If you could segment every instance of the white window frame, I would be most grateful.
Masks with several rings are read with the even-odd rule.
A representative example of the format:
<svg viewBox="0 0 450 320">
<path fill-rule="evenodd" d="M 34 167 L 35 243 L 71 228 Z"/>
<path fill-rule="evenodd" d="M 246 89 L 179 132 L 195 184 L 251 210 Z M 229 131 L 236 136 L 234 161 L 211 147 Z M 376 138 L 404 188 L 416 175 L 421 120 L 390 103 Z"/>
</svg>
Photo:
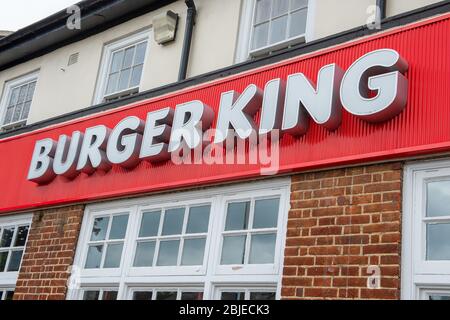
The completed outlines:
<svg viewBox="0 0 450 320">
<path fill-rule="evenodd" d="M 146 67 L 150 49 L 150 45 L 152 38 L 151 27 L 146 29 L 112 42 L 105 44 L 102 56 L 97 84 L 94 96 L 93 104 L 98 104 L 103 103 L 105 98 L 112 97 L 118 94 L 124 94 L 136 90 L 139 92 L 141 88 L 142 80 L 145 74 L 145 67 Z M 137 87 L 129 88 L 119 93 L 114 93 L 110 95 L 105 94 L 107 83 L 108 74 L 112 61 L 112 57 L 114 52 L 141 42 L 147 41 L 147 46 L 144 61 L 140 84 Z"/>
<path fill-rule="evenodd" d="M 13 292 L 14 294 L 15 288 L 5 287 L 6 288 L 0 287 L 0 293 L 3 293 L 1 297 L 0 298 L 1 302 L 2 301 L 6 300 L 6 296 L 7 292 Z"/>
<path fill-rule="evenodd" d="M 35 90 L 33 94 L 32 100 L 29 112 L 31 112 L 37 87 L 38 81 L 39 70 L 30 73 L 5 82 L 2 98 L 0 102 L 0 129 L 6 129 L 21 125 L 26 125 L 28 121 L 29 113 L 26 119 L 21 120 L 14 122 L 9 123 L 4 125 L 4 121 L 6 116 L 7 106 L 12 93 L 15 88 L 25 85 L 32 82 L 36 81 L 36 85 Z"/>
<path fill-rule="evenodd" d="M 152 300 L 156 300 L 157 296 L 157 292 L 177 292 L 177 300 L 180 300 L 183 292 L 196 293 L 204 293 L 203 285 L 199 284 L 198 286 L 193 286 L 192 284 L 187 286 L 169 286 L 163 286 L 159 285 L 140 287 L 139 286 L 135 287 L 129 287 L 127 296 L 126 294 L 128 300 L 132 300 L 135 292 L 148 292 L 152 291 Z"/>
<path fill-rule="evenodd" d="M 281 284 L 284 255 L 284 245 L 286 238 L 287 218 L 290 202 L 290 178 L 279 178 L 274 180 L 257 181 L 230 186 L 212 188 L 201 190 L 159 195 L 131 200 L 121 200 L 87 206 L 86 208 L 75 257 L 74 266 L 76 281 L 72 281 L 75 285 L 70 287 L 67 299 L 78 299 L 83 296 L 79 291 L 87 287 L 91 289 L 96 287 L 101 288 L 119 287 L 118 299 L 126 299 L 131 297 L 133 289 L 146 288 L 203 288 L 204 300 L 214 299 L 217 286 L 242 286 L 268 288 L 276 288 L 278 300 L 281 295 Z M 206 241 L 203 266 L 155 267 L 136 268 L 132 266 L 138 237 L 142 210 L 147 212 L 165 207 L 176 207 L 193 205 L 197 206 L 211 203 L 211 213 L 209 223 L 209 229 Z M 277 233 L 277 242 L 275 250 L 275 264 L 269 265 L 221 266 L 217 265 L 221 254 L 219 248 L 225 221 L 225 203 L 231 199 L 267 198 L 280 196 L 280 210 Z M 120 269 L 83 269 L 87 254 L 87 245 L 92 228 L 92 223 L 96 216 L 102 216 L 112 213 L 124 213 L 128 209 L 130 213 Z"/>
<path fill-rule="evenodd" d="M 223 292 L 240 292 L 244 293 L 245 297 L 245 300 L 249 300 L 251 293 L 255 292 L 262 293 L 266 292 L 270 293 L 275 292 L 277 291 L 277 287 L 272 287 L 264 285 L 258 286 L 254 285 L 250 287 L 236 286 L 218 286 L 215 288 L 214 297 L 215 300 L 221 300 L 221 296 Z"/>
<path fill-rule="evenodd" d="M 19 271 L 11 272 L 0 272 L 0 291 L 9 290 L 14 291 L 16 284 L 21 265 L 26 251 L 29 235 L 31 229 L 32 215 L 28 214 L 22 215 L 18 215 L 10 216 L 0 217 L 0 226 L 3 230 L 4 227 L 11 227 L 15 226 L 17 229 L 17 226 L 28 225 L 30 226 L 28 236 L 27 234 L 27 239 L 24 246 L 22 258 L 21 263 L 19 267 Z"/>
<path fill-rule="evenodd" d="M 405 167 L 404 180 L 403 218 L 402 257 L 402 299 L 420 299 L 426 297 L 427 292 L 431 292 L 438 291 L 442 293 L 450 294 L 450 261 L 427 261 L 425 256 L 426 252 L 426 226 L 424 221 L 431 218 L 425 218 L 426 206 L 426 192 L 425 183 L 431 180 L 434 181 L 445 178 L 450 178 L 450 160 L 442 160 L 440 161 L 426 161 L 419 163 L 414 163 Z M 443 222 L 450 221 L 449 217 L 439 218 L 433 220 L 440 220 Z"/>
<path fill-rule="evenodd" d="M 307 18 L 305 34 L 284 40 L 278 43 L 254 50 L 251 50 L 251 44 L 253 37 L 253 24 L 256 5 L 256 0 L 248 0 L 246 1 L 242 1 L 240 22 L 239 27 L 238 39 L 235 56 L 235 63 L 240 63 L 259 56 L 294 45 L 304 42 L 308 42 L 314 40 L 314 26 L 316 11 L 316 0 L 309 0 L 307 11 Z"/>
</svg>

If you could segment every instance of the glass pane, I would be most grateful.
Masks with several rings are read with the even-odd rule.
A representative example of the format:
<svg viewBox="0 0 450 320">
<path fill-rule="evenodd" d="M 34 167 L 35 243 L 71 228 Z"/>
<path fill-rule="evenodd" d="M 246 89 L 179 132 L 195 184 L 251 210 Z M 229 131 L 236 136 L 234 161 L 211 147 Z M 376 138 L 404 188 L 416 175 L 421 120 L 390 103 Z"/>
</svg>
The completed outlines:
<svg viewBox="0 0 450 320">
<path fill-rule="evenodd" d="M 22 226 L 18 228 L 18 230 L 17 235 L 15 241 L 15 247 L 20 247 L 25 245 L 29 229 L 29 226 Z"/>
<path fill-rule="evenodd" d="M 176 266 L 177 264 L 178 253 L 180 241 L 178 240 L 173 240 L 171 241 L 161 241 L 160 244 L 158 259 L 157 265 L 160 266 Z"/>
<path fill-rule="evenodd" d="M 13 106 L 17 104 L 17 102 L 19 94 L 20 88 L 17 88 L 13 89 L 11 94 L 10 99 L 8 106 Z"/>
<path fill-rule="evenodd" d="M 225 236 L 223 242 L 221 262 L 222 265 L 238 264 L 243 264 L 244 262 L 246 236 Z"/>
<path fill-rule="evenodd" d="M 130 87 L 134 87 L 139 86 L 141 79 L 142 72 L 143 68 L 143 65 L 142 64 L 133 68 L 131 78 Z"/>
<path fill-rule="evenodd" d="M 289 38 L 305 34 L 306 30 L 307 14 L 307 9 L 305 9 L 296 12 L 292 14 L 290 18 L 290 21 Z"/>
<path fill-rule="evenodd" d="M 156 212 L 148 212 L 143 214 L 140 230 L 139 235 L 139 237 L 153 237 L 158 235 L 160 220 L 161 213 L 162 212 L 158 211 Z"/>
<path fill-rule="evenodd" d="M 287 36 L 287 27 L 288 17 L 287 15 L 276 19 L 272 21 L 270 35 L 270 44 L 272 44 L 277 43 L 281 41 L 286 40 Z"/>
<path fill-rule="evenodd" d="M 134 292 L 133 295 L 133 300 L 140 301 L 147 301 L 152 300 L 153 294 L 154 293 L 150 291 L 148 292 L 143 291 L 141 292 Z"/>
<path fill-rule="evenodd" d="M 183 292 L 181 296 L 181 300 L 195 301 L 199 301 L 203 300 L 203 292 Z"/>
<path fill-rule="evenodd" d="M 29 113 L 31 104 L 31 101 L 27 102 L 23 105 L 22 113 L 20 117 L 20 120 L 24 120 L 28 118 Z"/>
<path fill-rule="evenodd" d="M 2 237 L 0 241 L 0 247 L 4 248 L 6 247 L 10 247 L 12 243 L 13 235 L 14 235 L 15 227 L 6 227 L 8 228 L 4 228 L 3 231 Z"/>
<path fill-rule="evenodd" d="M 176 291 L 170 292 L 164 292 L 160 291 L 162 292 L 157 292 L 156 300 L 177 300 L 177 293 Z"/>
<path fill-rule="evenodd" d="M 156 242 L 152 241 L 153 242 L 141 242 L 137 244 L 136 255 L 135 254 L 134 266 L 137 267 L 151 267 L 153 264 L 154 254 L 155 250 Z"/>
<path fill-rule="evenodd" d="M 287 13 L 289 9 L 289 0 L 275 0 L 277 1 L 273 1 L 272 13 L 272 17 L 276 17 Z"/>
<path fill-rule="evenodd" d="M 189 213 L 187 229 L 186 233 L 190 234 L 203 233 L 207 233 L 208 231 L 210 212 L 210 206 L 193 207 L 189 209 Z"/>
<path fill-rule="evenodd" d="M 106 92 L 106 94 L 110 94 L 116 92 L 117 90 L 118 81 L 119 77 L 119 73 L 114 73 L 109 76 Z"/>
<path fill-rule="evenodd" d="M 117 52 L 114 53 L 113 56 L 112 62 L 111 69 L 110 73 L 114 73 L 119 71 L 122 67 L 124 52 L 122 49 L 121 51 Z"/>
<path fill-rule="evenodd" d="M 427 183 L 427 208 L 426 213 L 427 217 L 433 217 L 450 215 L 450 181 L 439 181 L 437 182 L 433 182 Z"/>
<path fill-rule="evenodd" d="M 275 300 L 275 296 L 276 296 L 275 292 L 252 292 L 250 295 L 250 300 Z"/>
<path fill-rule="evenodd" d="M 20 87 L 19 95 L 18 99 L 17 104 L 23 103 L 25 100 L 28 87 L 28 85 L 24 85 Z"/>
<path fill-rule="evenodd" d="M 8 268 L 7 269 L 8 272 L 12 272 L 19 271 L 20 266 L 22 258 L 23 252 L 23 250 L 19 250 L 21 251 L 12 251 L 11 254 Z"/>
<path fill-rule="evenodd" d="M 109 239 L 123 239 L 125 238 L 128 222 L 128 218 L 129 218 L 128 214 L 124 214 L 126 215 L 122 215 L 114 216 L 113 218 L 110 232 L 109 237 Z"/>
<path fill-rule="evenodd" d="M 238 230 L 244 230 L 248 229 L 248 225 L 250 206 L 250 202 L 242 202 L 240 203 L 232 203 L 228 204 L 226 223 L 225 231 Z"/>
<path fill-rule="evenodd" d="M 203 265 L 205 245 L 207 239 L 203 238 L 201 239 L 189 239 L 184 241 L 183 254 L 182 261 L 182 265 L 191 266 L 199 265 Z"/>
<path fill-rule="evenodd" d="M 97 245 L 99 246 L 91 246 L 89 247 L 85 266 L 86 269 L 100 268 L 101 261 L 102 257 L 103 246 L 101 245 Z"/>
<path fill-rule="evenodd" d="M 124 90 L 129 88 L 129 82 L 131 74 L 131 69 L 125 69 L 127 70 L 123 70 L 120 74 L 118 87 L 118 91 Z"/>
<path fill-rule="evenodd" d="M 268 45 L 268 43 L 269 23 L 266 23 L 259 25 L 254 28 L 254 32 L 252 46 L 252 50 L 264 47 Z"/>
<path fill-rule="evenodd" d="M 14 110 L 12 122 L 16 122 L 20 120 L 21 115 L 23 107 L 24 106 L 23 103 L 21 103 L 17 105 Z"/>
<path fill-rule="evenodd" d="M 257 0 L 256 6 L 255 19 L 255 25 L 264 21 L 268 21 L 270 19 L 271 5 L 272 0 Z"/>
<path fill-rule="evenodd" d="M 429 297 L 429 301 L 430 300 L 445 301 L 450 300 L 450 296 L 436 295 L 430 295 Z"/>
<path fill-rule="evenodd" d="M 147 45 L 147 42 L 143 42 L 143 43 L 138 44 L 136 48 L 136 53 L 135 57 L 134 64 L 135 65 L 143 64 L 144 62 Z"/>
<path fill-rule="evenodd" d="M 5 124 L 7 124 L 11 122 L 13 113 L 14 111 L 14 107 L 10 107 L 12 108 L 8 108 L 5 116 L 4 123 Z"/>
<path fill-rule="evenodd" d="M 251 240 L 250 258 L 249 261 L 250 264 L 265 264 L 274 263 L 275 248 L 276 240 L 276 234 L 263 234 L 261 235 L 252 235 Z"/>
<path fill-rule="evenodd" d="M 271 228 L 275 228 L 277 227 L 279 208 L 279 199 L 268 199 L 266 200 L 257 200 L 255 203 L 255 209 L 253 227 L 254 229 Z"/>
<path fill-rule="evenodd" d="M 245 293 L 243 292 L 222 292 L 221 295 L 221 300 L 239 301 L 241 301 L 245 300 Z"/>
<path fill-rule="evenodd" d="M 113 301 L 117 300 L 118 291 L 104 291 L 103 294 L 102 300 L 109 301 Z"/>
<path fill-rule="evenodd" d="M 436 261 L 445 260 L 450 260 L 450 224 L 427 224 L 427 260 L 438 260 Z"/>
<path fill-rule="evenodd" d="M 83 300 L 90 301 L 99 300 L 100 292 L 101 291 L 85 291 L 84 293 Z"/>
<path fill-rule="evenodd" d="M 98 241 L 105 240 L 109 221 L 109 217 L 103 217 L 99 218 L 95 218 L 93 228 L 90 240 L 93 241 Z"/>
<path fill-rule="evenodd" d="M 308 0 L 291 0 L 292 2 L 291 9 L 297 9 L 305 7 L 308 5 Z"/>
<path fill-rule="evenodd" d="M 26 98 L 25 100 L 27 101 L 31 101 L 33 97 L 35 89 L 36 83 L 37 82 L 32 82 L 31 84 L 30 82 L 27 93 Z"/>
<path fill-rule="evenodd" d="M 123 243 L 118 243 L 120 244 L 109 244 L 107 247 L 106 255 L 104 264 L 104 268 L 116 268 L 120 267 L 121 258 L 123 247 Z"/>
<path fill-rule="evenodd" d="M 185 208 L 179 208 L 177 209 L 171 209 L 166 211 L 164 217 L 164 221 L 162 235 L 177 235 L 182 233 L 183 224 L 184 218 Z"/>
<path fill-rule="evenodd" d="M 9 301 L 13 300 L 14 295 L 14 291 L 6 291 L 4 300 Z"/>
<path fill-rule="evenodd" d="M 134 46 L 125 50 L 125 54 L 123 66 L 124 70 L 125 68 L 129 68 L 131 67 L 133 63 L 133 60 L 135 48 Z"/>
<path fill-rule="evenodd" d="M 0 252 L 0 272 L 4 272 L 6 266 L 6 262 L 8 257 L 8 251 L 4 252 Z"/>
</svg>

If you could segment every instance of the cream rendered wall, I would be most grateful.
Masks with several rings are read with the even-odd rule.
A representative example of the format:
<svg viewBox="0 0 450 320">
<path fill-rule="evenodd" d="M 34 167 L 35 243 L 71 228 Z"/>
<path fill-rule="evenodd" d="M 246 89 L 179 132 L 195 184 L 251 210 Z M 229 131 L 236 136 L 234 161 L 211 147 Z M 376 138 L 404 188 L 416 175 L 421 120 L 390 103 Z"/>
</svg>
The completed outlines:
<svg viewBox="0 0 450 320">
<path fill-rule="evenodd" d="M 435 3 L 442 1 L 440 0 L 387 0 L 387 5 L 386 12 L 387 16 L 391 16 L 395 15 L 422 7 Z"/>
<path fill-rule="evenodd" d="M 149 46 L 149 53 L 144 69 L 141 84 L 141 91 L 157 87 L 177 81 L 185 28 L 186 14 L 186 6 L 182 0 L 168 6 L 141 16 L 96 35 L 54 51 L 48 54 L 6 70 L 0 73 L 0 87 L 3 91 L 5 82 L 39 69 L 39 78 L 30 112 L 28 123 L 33 123 L 93 105 L 94 96 L 104 45 L 112 42 L 143 29 L 151 28 L 152 17 L 169 9 L 179 14 L 180 18 L 176 41 L 165 46 L 161 46 L 151 40 Z M 198 11 L 197 23 L 194 32 L 188 76 L 193 76 L 231 65 L 233 61 L 240 13 L 240 0 L 227 0 L 225 7 L 223 0 L 196 0 Z M 68 67 L 67 63 L 70 55 L 79 51 L 79 62 Z"/>
</svg>

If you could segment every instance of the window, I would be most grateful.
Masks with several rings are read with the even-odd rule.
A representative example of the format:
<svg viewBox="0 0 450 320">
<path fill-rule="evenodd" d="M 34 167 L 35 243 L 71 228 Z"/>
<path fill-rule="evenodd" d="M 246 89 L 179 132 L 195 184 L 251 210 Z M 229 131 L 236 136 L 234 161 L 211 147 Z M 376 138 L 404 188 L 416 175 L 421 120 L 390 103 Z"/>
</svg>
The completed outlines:
<svg viewBox="0 0 450 320">
<path fill-rule="evenodd" d="M 95 301 L 99 300 L 108 301 L 112 301 L 117 300 L 117 297 L 118 291 L 113 289 L 99 289 L 95 290 L 85 289 L 83 292 L 83 300 L 89 301 L 91 300 Z"/>
<path fill-rule="evenodd" d="M 278 296 L 285 235 L 289 193 L 289 179 L 281 179 L 273 181 L 255 182 L 241 186 L 213 188 L 206 190 L 94 205 L 87 207 L 76 255 L 77 287 L 70 290 L 69 299 L 102 299 L 102 290 L 111 291 L 103 288 L 117 288 L 117 299 L 152 300 L 200 300 L 220 299 L 219 290 L 231 288 L 228 293 L 244 292 L 244 299 L 271 299 Z"/>
<path fill-rule="evenodd" d="M 404 234 L 403 271 L 404 277 L 402 285 L 403 298 L 410 299 L 444 300 L 450 298 L 450 162 L 445 161 L 429 162 L 409 166 L 405 173 Z"/>
<path fill-rule="evenodd" d="M 245 60 L 249 57 L 257 56 L 288 47 L 305 41 L 311 28 L 308 23 L 311 18 L 311 8 L 316 0 L 252 0 L 244 4 L 243 11 L 243 17 L 240 29 L 239 42 L 237 51 L 238 62 Z"/>
<path fill-rule="evenodd" d="M 276 300 L 276 288 L 271 289 L 249 288 L 222 288 L 217 291 L 218 293 L 217 300 L 241 301 L 242 300 Z"/>
<path fill-rule="evenodd" d="M 17 280 L 18 272 L 20 268 L 28 236 L 31 220 L 31 216 L 17 215 L 18 216 L 4 217 L 0 217 L 0 300 L 4 300 L 13 295 L 15 285 Z"/>
<path fill-rule="evenodd" d="M 31 106 L 37 82 L 37 72 L 6 83 L 1 104 L 2 116 L 2 129 L 11 129 L 20 127 L 26 124 Z"/>
<path fill-rule="evenodd" d="M 113 43 L 106 46 L 102 62 L 100 73 L 100 79 L 96 95 L 96 103 L 106 102 L 138 93 L 141 81 L 148 48 L 150 32 L 146 31 Z"/>
</svg>

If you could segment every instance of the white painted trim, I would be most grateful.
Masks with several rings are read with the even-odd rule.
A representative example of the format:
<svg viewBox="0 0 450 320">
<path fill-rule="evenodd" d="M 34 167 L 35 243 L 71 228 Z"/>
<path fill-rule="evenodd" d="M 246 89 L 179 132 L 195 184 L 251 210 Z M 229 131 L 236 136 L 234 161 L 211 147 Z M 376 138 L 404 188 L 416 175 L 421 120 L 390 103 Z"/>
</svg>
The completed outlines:
<svg viewBox="0 0 450 320">
<path fill-rule="evenodd" d="M 110 43 L 105 44 L 103 52 L 98 75 L 97 80 L 97 84 L 95 90 L 93 102 L 94 105 L 102 103 L 105 97 L 104 93 L 106 89 L 107 79 L 108 73 L 112 59 L 112 54 L 116 51 L 121 49 L 143 41 L 147 41 L 147 46 L 141 78 L 141 84 L 145 74 L 145 67 L 149 56 L 150 46 L 152 42 L 153 37 L 152 28 L 146 28 L 146 29 L 136 33 L 130 36 L 130 35 Z M 125 91 L 129 91 L 128 87 Z M 138 89 L 139 91 L 140 86 L 139 84 Z"/>
<path fill-rule="evenodd" d="M 10 98 L 12 92 L 15 88 L 31 82 L 38 81 L 39 70 L 37 70 L 22 76 L 10 80 L 5 83 L 2 97 L 0 103 L 0 127 L 8 127 L 15 124 L 24 123 L 26 124 L 28 116 L 26 120 L 22 120 L 15 123 L 4 124 L 6 113 L 7 105 Z M 31 111 L 33 104 L 34 98 L 37 88 L 38 83 L 36 83 L 35 91 L 34 91 L 31 105 L 29 110 Z"/>
</svg>

